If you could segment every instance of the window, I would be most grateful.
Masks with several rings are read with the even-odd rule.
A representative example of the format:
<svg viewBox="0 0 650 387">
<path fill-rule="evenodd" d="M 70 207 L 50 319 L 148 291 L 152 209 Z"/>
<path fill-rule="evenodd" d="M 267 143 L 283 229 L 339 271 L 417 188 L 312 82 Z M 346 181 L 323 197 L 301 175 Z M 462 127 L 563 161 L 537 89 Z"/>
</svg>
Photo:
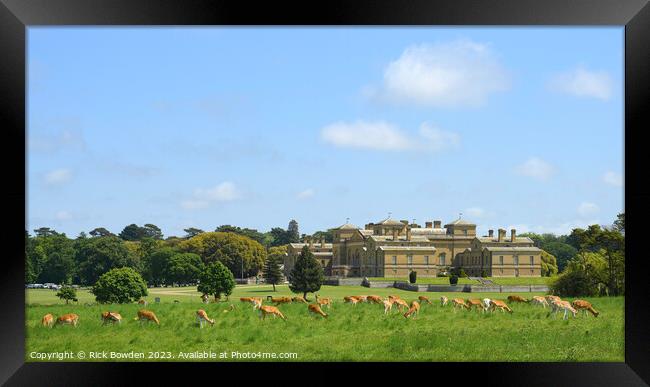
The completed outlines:
<svg viewBox="0 0 650 387">
<path fill-rule="evenodd" d="M 519 260 L 518 256 L 515 255 L 514 258 L 514 264 L 517 265 L 519 264 Z"/>
<path fill-rule="evenodd" d="M 428 265 L 429 263 L 429 256 L 424 256 L 424 261 L 425 265 Z"/>
<path fill-rule="evenodd" d="M 515 269 L 515 277 L 519 277 L 519 269 Z"/>
<path fill-rule="evenodd" d="M 468 230 L 462 230 L 464 231 L 464 235 L 467 236 L 468 234 Z"/>
<path fill-rule="evenodd" d="M 439 257 L 440 261 L 440 265 L 444 266 L 446 263 L 446 255 L 445 253 L 441 253 Z"/>
<path fill-rule="evenodd" d="M 499 264 L 502 265 L 503 265 L 503 256 L 499 256 Z"/>
<path fill-rule="evenodd" d="M 530 265 L 534 265 L 534 256 L 530 256 Z"/>
<path fill-rule="evenodd" d="M 407 258 L 408 264 L 411 265 L 413 264 L 413 257 L 412 255 L 408 255 Z"/>
<path fill-rule="evenodd" d="M 396 256 L 392 256 L 392 264 L 395 265 L 397 264 L 397 258 Z"/>
</svg>

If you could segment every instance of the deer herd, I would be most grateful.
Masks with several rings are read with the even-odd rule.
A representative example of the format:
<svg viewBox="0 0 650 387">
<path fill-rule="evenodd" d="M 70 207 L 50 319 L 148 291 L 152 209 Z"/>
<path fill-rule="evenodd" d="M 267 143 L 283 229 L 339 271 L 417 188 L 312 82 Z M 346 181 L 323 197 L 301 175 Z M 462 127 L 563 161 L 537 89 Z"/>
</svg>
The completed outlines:
<svg viewBox="0 0 650 387">
<path fill-rule="evenodd" d="M 301 303 L 307 305 L 308 313 L 317 317 L 328 318 L 329 314 L 324 312 L 323 308 L 331 309 L 333 302 L 331 298 L 323 298 L 315 293 L 315 303 L 310 303 L 303 297 L 279 297 L 267 296 L 266 301 L 274 305 L 263 305 L 263 297 L 241 297 L 240 302 L 252 304 L 252 309 L 259 312 L 259 318 L 264 320 L 268 314 L 286 320 L 285 316 L 278 307 L 283 304 Z M 599 315 L 590 302 L 583 300 L 576 300 L 570 302 L 553 295 L 537 296 L 527 299 L 518 295 L 511 295 L 506 298 L 509 303 L 524 303 L 549 309 L 549 316 L 552 312 L 555 316 L 562 311 L 564 321 L 568 318 L 569 312 L 575 318 L 581 309 L 585 315 L 590 312 L 595 318 Z M 433 305 L 429 298 L 422 295 L 409 303 L 396 295 L 390 295 L 385 298 L 377 295 L 343 296 L 343 302 L 355 306 L 362 303 L 383 305 L 385 316 L 392 312 L 394 305 L 399 311 L 406 310 L 402 315 L 406 318 L 418 316 L 422 304 Z M 469 311 L 473 308 L 478 312 L 494 312 L 497 308 L 503 312 L 514 313 L 505 301 L 487 298 L 479 299 L 452 298 L 451 302 L 454 312 L 465 309 Z M 77 327 L 79 320 L 79 316 L 73 313 L 65 314 L 56 318 L 49 312 L 41 319 L 41 325 L 45 327 L 52 327 L 58 325 L 70 325 Z M 146 309 L 139 309 L 134 320 L 141 322 L 152 322 L 160 326 L 160 322 L 154 312 Z M 122 323 L 122 316 L 117 312 L 104 310 L 101 314 L 102 325 L 111 324 L 118 324 Z M 201 329 L 206 323 L 214 326 L 215 320 L 210 318 L 204 309 L 198 309 L 196 313 L 196 321 Z M 449 299 L 445 296 L 440 296 L 440 308 L 449 305 Z M 149 304 L 144 300 L 139 300 L 138 304 L 144 306 Z M 207 303 L 207 295 L 201 295 L 202 302 Z M 234 310 L 235 306 L 231 304 L 225 312 Z"/>
</svg>

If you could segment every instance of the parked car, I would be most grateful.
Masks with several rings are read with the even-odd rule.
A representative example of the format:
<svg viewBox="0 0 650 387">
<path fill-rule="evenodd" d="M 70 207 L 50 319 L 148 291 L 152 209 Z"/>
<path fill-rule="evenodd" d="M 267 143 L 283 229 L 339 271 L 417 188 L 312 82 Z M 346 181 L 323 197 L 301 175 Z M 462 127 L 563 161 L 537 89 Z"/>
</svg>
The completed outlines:
<svg viewBox="0 0 650 387">
<path fill-rule="evenodd" d="M 28 284 L 26 287 L 29 289 L 39 289 L 44 288 L 44 285 L 42 284 Z"/>
</svg>

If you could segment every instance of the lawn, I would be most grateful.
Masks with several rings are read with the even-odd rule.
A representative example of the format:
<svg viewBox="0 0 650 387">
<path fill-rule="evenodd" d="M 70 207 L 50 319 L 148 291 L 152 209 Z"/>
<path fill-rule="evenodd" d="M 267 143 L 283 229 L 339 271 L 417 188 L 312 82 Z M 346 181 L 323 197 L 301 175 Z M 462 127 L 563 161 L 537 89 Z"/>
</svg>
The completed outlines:
<svg viewBox="0 0 650 387">
<path fill-rule="evenodd" d="M 39 361 L 30 357 L 31 352 L 46 353 L 69 351 L 75 354 L 80 351 L 142 353 L 145 361 L 196 361 L 205 359 L 180 359 L 180 352 L 226 352 L 227 358 L 207 361 L 232 361 L 231 352 L 296 353 L 298 358 L 283 361 L 609 361 L 624 361 L 624 297 L 590 299 L 601 315 L 596 318 L 590 315 L 562 320 L 561 316 L 548 316 L 548 310 L 526 304 L 511 304 L 514 313 L 482 313 L 454 310 L 449 306 L 441 307 L 437 301 L 443 293 L 408 292 L 396 289 L 371 289 L 353 286 L 324 286 L 318 294 L 335 299 L 327 319 L 310 315 L 305 304 L 280 305 L 280 309 L 287 317 L 287 321 L 271 318 L 260 320 L 249 304 L 238 301 L 241 296 L 291 295 L 287 286 L 279 286 L 275 294 L 269 285 L 237 286 L 229 302 L 202 304 L 195 288 L 149 288 L 148 308 L 157 314 L 162 325 L 142 324 L 133 320 L 140 306 L 136 304 L 116 305 L 83 305 L 93 299 L 85 289 L 78 292 L 79 304 L 66 305 L 54 296 L 56 292 L 45 290 L 27 290 L 26 323 L 27 332 L 26 361 Z M 352 305 L 343 303 L 342 296 L 355 294 L 398 295 L 408 301 L 427 294 L 432 300 L 434 305 L 423 305 L 419 316 L 407 320 L 396 310 L 385 317 L 382 306 L 369 304 Z M 64 326 L 49 329 L 39 326 L 40 318 L 46 314 L 78 313 L 80 317 L 79 327 Z M 108 309 L 120 312 L 124 318 L 123 324 L 114 326 L 101 326 L 100 313 Z M 200 329 L 194 321 L 195 311 L 203 307 L 216 324 Z M 447 297 L 478 298 L 486 297 L 504 299 L 509 294 L 448 293 Z M 84 361 L 131 361 L 135 359 L 85 359 Z M 236 306 L 233 311 L 227 311 L 231 304 Z M 518 293 L 529 298 L 532 293 Z M 159 296 L 161 303 L 155 303 L 154 298 Z M 255 358 L 241 361 L 261 361 Z"/>
<path fill-rule="evenodd" d="M 484 279 L 490 280 L 497 285 L 547 285 L 552 278 L 550 277 L 488 277 Z M 449 277 L 418 277 L 416 283 L 421 284 L 430 284 L 449 285 Z M 372 278 L 367 278 L 371 281 L 385 281 L 389 282 L 398 281 L 409 282 L 408 278 L 396 278 L 374 277 Z M 481 285 L 477 280 L 471 280 L 468 278 L 458 278 L 458 284 L 470 284 Z"/>
</svg>

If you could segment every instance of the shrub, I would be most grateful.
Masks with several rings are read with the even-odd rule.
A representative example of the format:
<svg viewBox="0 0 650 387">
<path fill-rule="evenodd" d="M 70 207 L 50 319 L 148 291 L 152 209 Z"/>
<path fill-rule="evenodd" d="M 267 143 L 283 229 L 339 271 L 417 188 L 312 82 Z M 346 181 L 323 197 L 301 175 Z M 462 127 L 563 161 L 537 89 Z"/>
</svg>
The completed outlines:
<svg viewBox="0 0 650 387">
<path fill-rule="evenodd" d="M 487 270 L 483 269 L 481 272 L 481 277 L 488 277 L 489 275 Z"/>
<path fill-rule="evenodd" d="M 126 303 L 133 302 L 148 294 L 146 283 L 139 273 L 137 273 L 134 269 L 127 267 L 112 269 L 101 276 L 90 291 L 95 295 L 97 303 Z"/>
<path fill-rule="evenodd" d="M 235 282 L 233 274 L 225 265 L 218 261 L 216 261 L 206 266 L 200 276 L 200 283 L 197 288 L 199 292 L 210 295 L 214 295 L 215 299 L 216 300 L 220 299 L 222 294 L 225 294 L 227 298 L 232 292 L 235 286 Z"/>
<path fill-rule="evenodd" d="M 456 285 L 458 282 L 458 278 L 460 278 L 456 275 L 454 274 L 449 277 L 449 281 L 451 285 Z"/>
<path fill-rule="evenodd" d="M 458 270 L 458 276 L 462 278 L 464 278 L 468 277 L 468 276 L 462 267 Z"/>
<path fill-rule="evenodd" d="M 63 286 L 56 294 L 57 297 L 65 301 L 67 305 L 71 299 L 72 300 L 76 299 L 76 290 L 73 288 L 69 286 Z"/>
<path fill-rule="evenodd" d="M 417 276 L 417 272 L 415 271 L 411 271 L 409 274 L 409 282 L 412 284 L 416 283 Z"/>
</svg>

